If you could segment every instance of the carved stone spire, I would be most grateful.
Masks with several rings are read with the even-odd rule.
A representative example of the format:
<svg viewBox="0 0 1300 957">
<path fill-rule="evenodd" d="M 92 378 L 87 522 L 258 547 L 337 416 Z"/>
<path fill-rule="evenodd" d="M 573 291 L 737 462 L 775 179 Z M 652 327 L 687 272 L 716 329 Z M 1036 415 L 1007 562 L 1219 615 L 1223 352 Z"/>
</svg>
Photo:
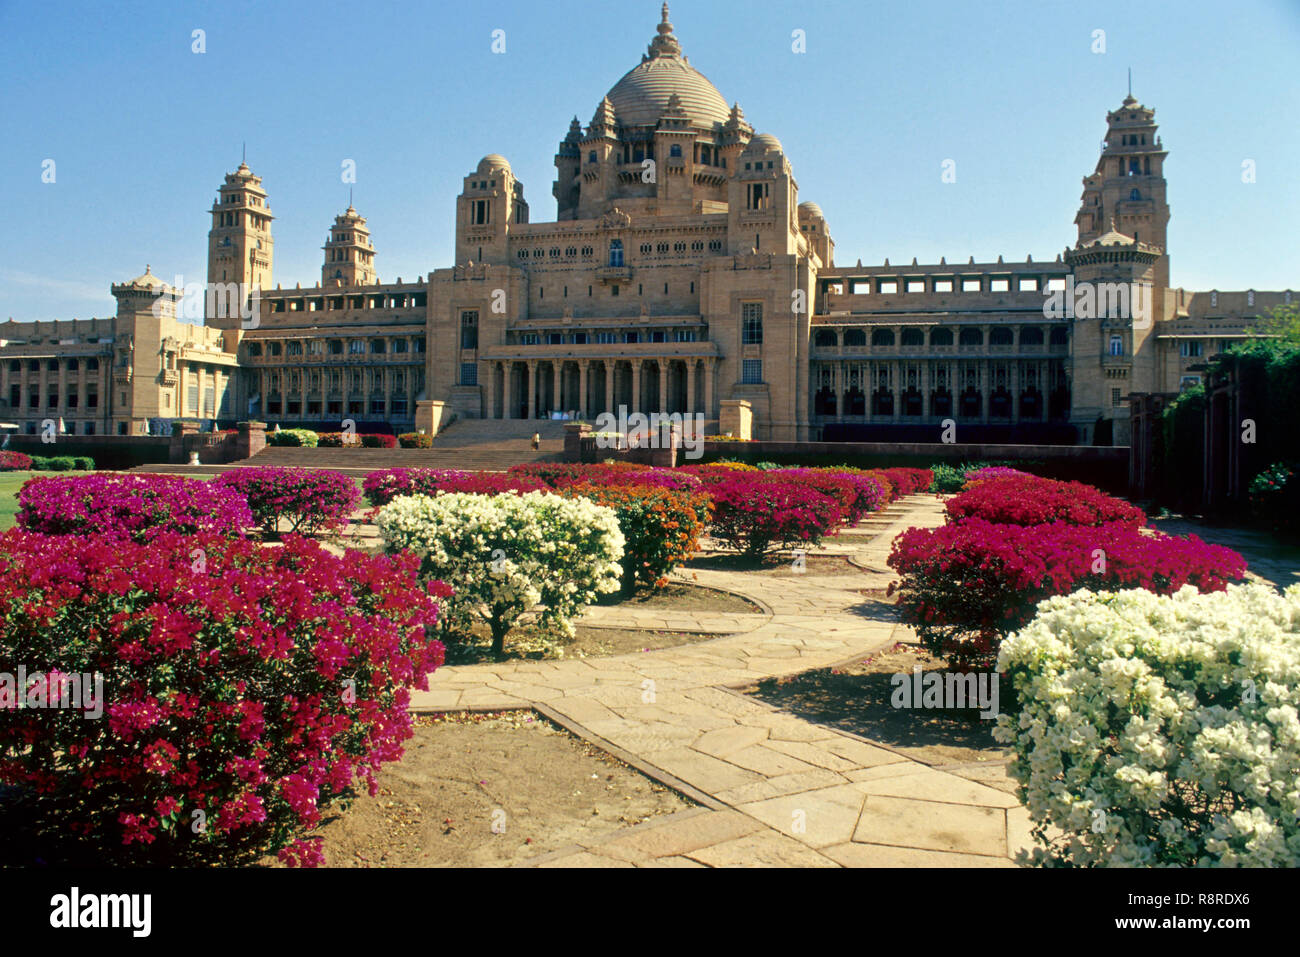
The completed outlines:
<svg viewBox="0 0 1300 957">
<path fill-rule="evenodd" d="M 669 12 L 668 3 L 663 3 L 661 21 L 657 28 L 658 35 L 652 40 L 648 48 L 648 57 L 652 59 L 665 56 L 676 57 L 681 55 L 681 47 L 677 39 L 673 34 L 673 26 L 669 20 Z"/>
</svg>

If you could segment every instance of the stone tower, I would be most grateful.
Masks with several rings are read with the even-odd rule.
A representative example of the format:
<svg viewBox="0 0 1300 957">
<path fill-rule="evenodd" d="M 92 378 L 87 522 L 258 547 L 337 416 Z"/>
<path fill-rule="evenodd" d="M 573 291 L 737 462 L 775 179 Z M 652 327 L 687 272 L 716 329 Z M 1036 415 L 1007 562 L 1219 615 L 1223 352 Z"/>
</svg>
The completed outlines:
<svg viewBox="0 0 1300 957">
<path fill-rule="evenodd" d="M 267 195 L 261 186 L 261 178 L 253 174 L 245 162 L 233 173 L 227 174 L 212 210 L 212 226 L 209 233 L 208 279 L 209 286 L 219 283 L 241 283 L 247 296 L 255 288 L 272 289 L 273 242 L 271 232 L 272 215 L 267 204 Z"/>
<path fill-rule="evenodd" d="M 1164 251 L 1154 270 L 1154 282 L 1158 291 L 1169 288 L 1170 269 L 1167 240 L 1167 227 L 1170 215 L 1162 165 L 1168 153 L 1163 150 L 1152 108 L 1142 106 L 1130 92 L 1119 109 L 1107 113 L 1108 128 L 1095 172 L 1083 180 L 1084 189 L 1080 209 L 1075 221 L 1078 228 L 1078 244 L 1083 245 L 1112 230 Z"/>
<path fill-rule="evenodd" d="M 511 224 L 526 224 L 530 221 L 528 205 L 523 196 L 523 184 L 516 180 L 508 161 L 500 155 L 490 154 L 480 161 L 475 171 L 465 178 L 462 194 L 457 198 L 456 245 L 456 262 L 461 265 L 469 262 L 501 264 L 508 264 L 507 237 Z"/>
<path fill-rule="evenodd" d="M 324 247 L 324 258 L 321 283 L 323 287 L 369 285 L 378 282 L 374 261 L 374 249 L 365 220 L 350 204 L 344 213 L 336 217 Z"/>
</svg>

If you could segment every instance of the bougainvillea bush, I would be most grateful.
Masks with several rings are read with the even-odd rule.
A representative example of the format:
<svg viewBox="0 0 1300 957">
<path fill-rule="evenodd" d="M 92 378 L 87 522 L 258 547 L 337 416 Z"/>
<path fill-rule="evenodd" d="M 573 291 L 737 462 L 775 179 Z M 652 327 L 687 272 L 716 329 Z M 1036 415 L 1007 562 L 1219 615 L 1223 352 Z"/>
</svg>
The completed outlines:
<svg viewBox="0 0 1300 957">
<path fill-rule="evenodd" d="M 524 614 L 536 608 L 543 628 L 564 637 L 573 635 L 572 618 L 601 594 L 619 590 L 624 542 L 615 511 L 582 498 L 567 498 L 540 491 L 519 495 L 505 494 L 493 496 L 461 493 L 399 497 L 380 510 L 375 520 L 388 551 L 409 550 L 420 558 L 423 576 L 447 581 L 455 590 L 444 605 L 445 635 L 464 639 L 474 619 L 485 621 L 491 633 L 494 654 L 503 655 L 505 637 Z"/>
<path fill-rule="evenodd" d="M 898 467 L 881 470 L 891 481 L 896 487 L 898 497 L 928 491 L 933 483 L 934 479 L 933 469 L 907 468 Z"/>
<path fill-rule="evenodd" d="M 882 477 L 857 470 L 828 468 L 780 468 L 767 470 L 764 474 L 805 484 L 834 498 L 843 511 L 845 524 L 855 525 L 866 515 L 886 505 L 886 487 Z"/>
<path fill-rule="evenodd" d="M 990 664 L 996 657 L 1001 639 L 1033 618 L 1038 601 L 1084 588 L 1099 589 L 1142 588 L 1167 595 L 1190 583 L 1202 591 L 1216 591 L 1245 577 L 1246 563 L 1238 553 L 1222 546 L 1206 544 L 1194 536 L 1183 538 L 1147 533 L 1127 523 L 1095 527 L 1056 523 L 1032 526 L 997 524 L 973 518 L 936 528 L 910 528 L 895 539 L 888 563 L 902 578 L 890 586 L 891 593 L 897 590 L 903 620 L 914 627 L 926 649 L 961 666 Z"/>
<path fill-rule="evenodd" d="M 184 534 L 207 532 L 223 535 L 241 535 L 255 524 L 246 499 L 237 491 L 209 482 L 168 475 L 95 473 L 82 476 L 29 479 L 19 492 L 18 526 L 29 531 L 52 535 L 103 536 L 113 539 L 145 542 L 166 531 Z"/>
<path fill-rule="evenodd" d="M 0 472 L 7 471 L 24 471 L 32 469 L 32 458 L 24 453 L 0 450 Z"/>
<path fill-rule="evenodd" d="M 443 469 L 393 468 L 369 473 L 363 483 L 364 494 L 372 506 L 382 506 L 401 496 L 412 495 L 431 495 L 447 492 L 456 492 L 492 495 L 506 493 L 518 494 L 549 488 L 542 480 L 523 475 Z"/>
<path fill-rule="evenodd" d="M 1030 477 L 1029 473 L 1005 466 L 987 466 L 966 472 L 964 478 L 964 487 L 968 487 L 973 483 L 990 479 L 1001 478 L 1008 478 L 1017 479 Z"/>
<path fill-rule="evenodd" d="M 622 485 L 575 484 L 564 487 L 561 494 L 588 499 L 598 505 L 613 509 L 625 541 L 622 565 L 621 588 L 626 594 L 639 586 L 658 588 L 666 584 L 668 574 L 694 554 L 698 547 L 698 539 L 708 525 L 711 508 L 711 498 L 701 493 L 630 484 Z"/>
<path fill-rule="evenodd" d="M 1063 482 L 1030 476 L 981 480 L 946 502 L 945 510 L 950 521 L 978 518 L 991 522 L 1026 526 L 1055 522 L 1086 526 L 1120 523 L 1138 526 L 1146 524 L 1146 517 L 1142 510 L 1120 499 L 1110 496 L 1091 486 L 1077 482 Z"/>
<path fill-rule="evenodd" d="M 798 545 L 818 545 L 825 536 L 835 534 L 844 517 L 844 511 L 834 498 L 801 482 L 771 477 L 772 473 L 738 472 L 724 480 L 708 486 L 708 492 L 715 504 L 711 535 L 750 559 L 757 559 L 773 548 L 789 548 Z"/>
<path fill-rule="evenodd" d="M 508 475 L 536 479 L 551 487 L 558 487 L 569 484 L 607 480 L 617 474 L 628 474 L 649 471 L 649 466 L 639 464 L 615 462 L 605 463 L 529 463 L 512 466 L 508 470 Z"/>
<path fill-rule="evenodd" d="M 1044 601 L 1035 620 L 1003 643 L 997 666 L 1014 684 L 1015 709 L 1000 715 L 994 735 L 1015 751 L 1008 772 L 1018 781 L 1038 845 L 1026 862 L 1070 866 L 1203 866 L 1296 868 L 1300 860 L 1300 585 L 1282 593 L 1256 582 L 1205 595 L 1189 587 L 1165 597 L 1142 590 L 1095 594 L 1087 591 Z"/>
<path fill-rule="evenodd" d="M 345 525 L 360 500 L 360 492 L 352 478 L 336 472 L 286 467 L 245 467 L 227 471 L 213 481 L 214 485 L 233 490 L 245 497 L 256 521 L 267 535 L 276 535 L 282 521 L 289 526 L 286 531 L 307 534 L 338 530 Z"/>
<path fill-rule="evenodd" d="M 0 670 L 102 675 L 105 705 L 97 721 L 90 709 L 17 709 L 11 700 L 0 724 L 0 781 L 34 797 L 42 833 L 101 844 L 96 864 L 234 864 L 276 851 L 290 864 L 320 863 L 319 841 L 310 835 L 330 805 L 346 801 L 361 780 L 375 793 L 375 771 L 402 755 L 402 742 L 410 736 L 409 687 L 427 688 L 427 675 L 442 663 L 444 648 L 426 632 L 436 619 L 436 596 L 447 589 L 420 584 L 414 556 L 332 555 L 310 540 L 292 536 L 277 549 L 217 535 L 161 535 L 148 545 L 97 538 L 50 537 L 14 530 L 0 536 Z"/>
</svg>

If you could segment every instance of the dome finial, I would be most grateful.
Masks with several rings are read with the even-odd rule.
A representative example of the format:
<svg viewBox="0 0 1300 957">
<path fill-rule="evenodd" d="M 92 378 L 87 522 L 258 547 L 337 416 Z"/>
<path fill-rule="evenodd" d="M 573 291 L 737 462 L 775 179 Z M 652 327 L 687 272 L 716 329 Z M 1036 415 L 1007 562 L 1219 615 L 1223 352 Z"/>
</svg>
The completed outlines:
<svg viewBox="0 0 1300 957">
<path fill-rule="evenodd" d="M 648 48 L 648 56 L 652 59 L 664 56 L 676 57 L 681 55 L 681 48 L 679 42 L 673 34 L 673 26 L 669 20 L 669 12 L 668 5 L 665 1 L 662 7 L 661 21 L 657 28 L 657 35 L 651 42 Z"/>
</svg>

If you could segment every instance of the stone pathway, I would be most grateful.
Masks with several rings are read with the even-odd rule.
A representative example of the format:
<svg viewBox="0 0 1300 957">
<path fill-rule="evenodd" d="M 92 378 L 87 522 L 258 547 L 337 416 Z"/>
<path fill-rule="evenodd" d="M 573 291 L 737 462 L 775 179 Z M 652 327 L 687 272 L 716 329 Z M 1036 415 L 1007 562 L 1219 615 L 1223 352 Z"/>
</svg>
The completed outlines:
<svg viewBox="0 0 1300 957">
<path fill-rule="evenodd" d="M 703 806 L 630 828 L 591 846 L 575 846 L 529 861 L 537 866 L 1013 866 L 1010 857 L 1029 842 L 1028 817 L 1013 795 L 952 772 L 927 766 L 880 745 L 794 717 L 734 691 L 765 678 L 782 677 L 863 657 L 911 634 L 896 621 L 892 605 L 863 595 L 863 590 L 886 587 L 892 577 L 885 564 L 892 538 L 909 526 L 942 524 L 942 504 L 932 496 L 918 494 L 871 518 L 870 527 L 842 537 L 823 553 L 850 554 L 867 572 L 860 576 L 782 577 L 704 570 L 677 573 L 682 580 L 733 591 L 758 603 L 771 614 L 745 615 L 595 609 L 588 619 L 595 625 L 646 618 L 652 628 L 706 632 L 739 630 L 701 643 L 617 657 L 445 667 L 433 674 L 428 692 L 413 692 L 412 708 L 421 712 L 531 707 L 695 799 Z"/>
<path fill-rule="evenodd" d="M 1248 562 L 1248 578 L 1261 580 L 1281 589 L 1300 583 L 1300 546 L 1285 542 L 1262 530 L 1227 526 L 1210 525 L 1195 519 L 1179 517 L 1152 520 L 1152 526 L 1168 534 L 1182 536 L 1193 534 L 1208 543 L 1223 545 L 1238 551 Z"/>
</svg>

